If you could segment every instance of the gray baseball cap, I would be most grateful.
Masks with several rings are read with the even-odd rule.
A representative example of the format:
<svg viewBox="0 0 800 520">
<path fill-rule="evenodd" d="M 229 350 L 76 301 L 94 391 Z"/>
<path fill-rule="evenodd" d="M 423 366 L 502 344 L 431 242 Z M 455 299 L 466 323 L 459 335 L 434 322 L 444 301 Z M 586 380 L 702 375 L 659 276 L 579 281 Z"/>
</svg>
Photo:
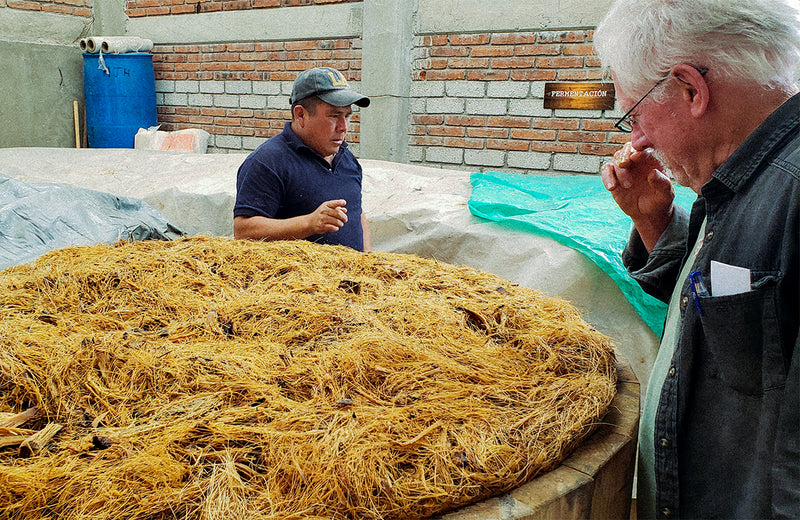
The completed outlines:
<svg viewBox="0 0 800 520">
<path fill-rule="evenodd" d="M 290 98 L 290 104 L 293 105 L 299 101 L 308 97 L 315 96 L 332 105 L 342 107 L 354 104 L 360 107 L 367 107 L 370 103 L 370 99 L 356 92 L 350 88 L 344 76 L 337 70 L 327 67 L 319 67 L 306 70 L 300 73 L 295 80 Z"/>
</svg>

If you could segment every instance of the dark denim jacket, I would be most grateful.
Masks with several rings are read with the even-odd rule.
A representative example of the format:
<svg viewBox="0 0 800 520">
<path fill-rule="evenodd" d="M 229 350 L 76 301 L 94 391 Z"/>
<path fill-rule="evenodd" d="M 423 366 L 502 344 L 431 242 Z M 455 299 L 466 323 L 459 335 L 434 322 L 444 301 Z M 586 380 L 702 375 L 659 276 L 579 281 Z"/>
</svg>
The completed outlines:
<svg viewBox="0 0 800 520">
<path fill-rule="evenodd" d="M 649 293 L 665 301 L 669 298 L 683 263 L 696 240 L 703 218 L 707 218 L 704 241 L 693 264 L 709 285 L 711 260 L 751 270 L 751 291 L 740 294 L 714 297 L 713 284 L 709 296 L 700 296 L 701 316 L 685 279 L 679 300 L 681 320 L 676 350 L 659 399 L 654 428 L 656 495 L 655 510 L 641 511 L 643 517 L 722 518 L 800 517 L 800 342 L 798 335 L 800 314 L 800 95 L 796 95 L 774 112 L 713 174 L 713 179 L 705 185 L 689 216 L 681 209 L 649 256 L 635 232 L 622 256 L 630 274 Z"/>
</svg>

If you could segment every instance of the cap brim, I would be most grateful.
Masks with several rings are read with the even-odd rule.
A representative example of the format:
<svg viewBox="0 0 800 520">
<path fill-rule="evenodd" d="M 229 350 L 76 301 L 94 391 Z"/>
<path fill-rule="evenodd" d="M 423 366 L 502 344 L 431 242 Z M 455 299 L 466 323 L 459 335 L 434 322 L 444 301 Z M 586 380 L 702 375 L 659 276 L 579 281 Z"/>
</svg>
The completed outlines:
<svg viewBox="0 0 800 520">
<path fill-rule="evenodd" d="M 338 89 L 316 94 L 318 97 L 325 102 L 335 106 L 343 107 L 355 104 L 360 107 L 367 107 L 371 103 L 369 98 L 349 89 Z"/>
</svg>

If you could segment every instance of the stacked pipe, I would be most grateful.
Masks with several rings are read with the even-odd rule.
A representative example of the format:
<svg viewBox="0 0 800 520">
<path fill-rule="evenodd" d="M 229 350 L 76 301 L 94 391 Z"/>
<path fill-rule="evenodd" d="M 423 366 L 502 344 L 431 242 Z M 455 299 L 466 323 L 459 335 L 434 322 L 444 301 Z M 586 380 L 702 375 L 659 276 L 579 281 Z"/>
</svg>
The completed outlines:
<svg viewBox="0 0 800 520">
<path fill-rule="evenodd" d="M 88 37 L 79 39 L 79 46 L 82 51 L 88 53 L 117 54 L 131 52 L 150 52 L 153 48 L 153 44 L 152 40 L 134 36 L 132 37 Z"/>
</svg>

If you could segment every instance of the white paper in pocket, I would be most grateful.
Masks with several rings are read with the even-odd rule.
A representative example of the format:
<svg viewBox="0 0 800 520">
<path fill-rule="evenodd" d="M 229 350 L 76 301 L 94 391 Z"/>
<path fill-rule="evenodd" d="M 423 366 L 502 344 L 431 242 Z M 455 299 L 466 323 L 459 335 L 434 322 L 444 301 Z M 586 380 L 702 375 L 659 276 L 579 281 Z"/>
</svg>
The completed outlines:
<svg viewBox="0 0 800 520">
<path fill-rule="evenodd" d="M 711 293 L 713 297 L 732 295 L 751 291 L 751 274 L 749 269 L 741 267 L 735 266 L 712 260 L 710 266 L 711 288 Z"/>
</svg>

